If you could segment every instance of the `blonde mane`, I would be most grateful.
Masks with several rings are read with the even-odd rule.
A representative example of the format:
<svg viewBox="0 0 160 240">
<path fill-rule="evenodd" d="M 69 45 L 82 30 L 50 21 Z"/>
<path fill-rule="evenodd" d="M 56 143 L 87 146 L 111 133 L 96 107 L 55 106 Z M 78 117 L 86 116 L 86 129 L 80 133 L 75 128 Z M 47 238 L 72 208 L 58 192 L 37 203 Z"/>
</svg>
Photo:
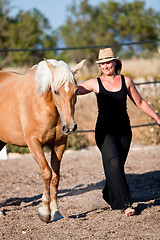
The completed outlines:
<svg viewBox="0 0 160 240">
<path fill-rule="evenodd" d="M 63 61 L 59 61 L 51 59 L 46 61 L 50 62 L 55 68 L 54 73 L 54 78 L 52 81 L 52 75 L 50 70 L 47 65 L 45 61 L 41 61 L 37 66 L 34 79 L 41 94 L 44 94 L 46 90 L 48 90 L 51 86 L 52 91 L 56 90 L 64 84 L 70 82 L 75 85 L 76 83 L 74 76 L 69 66 Z"/>
</svg>

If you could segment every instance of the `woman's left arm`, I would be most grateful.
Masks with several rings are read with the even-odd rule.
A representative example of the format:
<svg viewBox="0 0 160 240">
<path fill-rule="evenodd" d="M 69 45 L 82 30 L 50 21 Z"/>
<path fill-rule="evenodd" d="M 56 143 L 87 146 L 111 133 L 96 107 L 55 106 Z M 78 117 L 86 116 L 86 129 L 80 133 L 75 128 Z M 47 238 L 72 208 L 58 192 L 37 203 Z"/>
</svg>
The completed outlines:
<svg viewBox="0 0 160 240">
<path fill-rule="evenodd" d="M 125 80 L 128 92 L 128 95 L 133 102 L 139 109 L 152 118 L 156 121 L 159 126 L 160 126 L 160 118 L 152 108 L 141 96 L 137 90 L 133 81 L 130 77 L 125 77 Z"/>
</svg>

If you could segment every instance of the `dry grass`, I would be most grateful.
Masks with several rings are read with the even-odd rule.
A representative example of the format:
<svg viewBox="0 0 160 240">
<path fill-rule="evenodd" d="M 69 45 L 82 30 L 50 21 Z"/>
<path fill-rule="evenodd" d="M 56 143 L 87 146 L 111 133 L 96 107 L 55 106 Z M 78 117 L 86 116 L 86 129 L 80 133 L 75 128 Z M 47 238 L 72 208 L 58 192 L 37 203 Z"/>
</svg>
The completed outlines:
<svg viewBox="0 0 160 240">
<path fill-rule="evenodd" d="M 78 125 L 78 130 L 94 130 L 97 116 L 97 109 L 96 96 L 92 93 L 84 96 L 78 96 L 76 107 L 75 119 Z M 150 59 L 141 59 L 123 60 L 123 64 L 122 73 L 123 74 L 131 76 L 134 80 L 139 77 L 148 78 L 149 75 L 154 79 L 160 79 L 160 57 Z M 151 127 L 133 128 L 133 141 L 137 142 L 150 144 L 151 143 L 159 143 L 159 130 L 157 126 L 155 127 Z M 128 104 L 128 110 L 131 122 L 131 125 L 143 124 L 145 123 L 154 122 L 151 119 L 134 106 L 134 105 L 129 99 Z M 78 82 L 83 81 L 92 77 L 96 77 L 98 73 L 98 69 L 96 64 L 91 67 L 93 68 L 88 68 L 86 63 L 82 70 L 76 75 Z M 143 97 L 153 105 L 154 104 L 160 105 L 159 96 L 154 96 L 148 99 L 148 94 L 146 94 L 148 91 L 144 88 L 137 87 Z M 22 68 L 6 68 L 3 70 L 16 71 L 22 73 L 27 72 L 27 66 Z M 91 144 L 95 144 L 94 133 L 86 133 L 87 136 Z M 145 94 L 147 96 L 147 100 L 145 97 Z"/>
<path fill-rule="evenodd" d="M 94 130 L 95 128 L 96 121 L 97 115 L 97 106 L 96 97 L 94 93 L 89 93 L 91 94 L 80 96 L 78 96 L 77 99 L 75 115 L 75 119 L 77 124 L 78 124 L 78 130 Z M 86 133 L 88 140 L 89 138 L 90 144 L 95 144 L 94 133 Z"/>
<path fill-rule="evenodd" d="M 82 96 L 78 96 L 78 100 L 76 105 L 76 109 L 75 118 L 78 125 L 78 130 L 94 130 L 95 128 L 96 121 L 97 117 L 97 107 L 96 98 L 94 94 L 87 94 L 89 95 Z M 159 142 L 159 135 L 160 131 L 158 126 L 150 126 L 146 127 L 132 128 L 133 136 L 133 141 L 137 143 L 148 144 L 158 144 Z M 130 117 L 131 125 L 132 126 L 150 123 L 154 123 L 154 121 L 149 117 L 142 112 L 132 103 L 130 99 L 128 99 L 128 113 Z M 94 133 L 86 133 L 87 136 L 91 145 L 95 144 L 95 142 Z M 151 105 L 155 105 L 151 103 L 155 102 L 155 100 L 156 99 L 150 99 Z"/>
<path fill-rule="evenodd" d="M 8 71 L 17 72 L 23 74 L 27 73 L 30 67 L 26 66 L 22 67 L 6 67 L 2 70 L 4 71 Z"/>
<path fill-rule="evenodd" d="M 160 57 L 156 57 L 158 58 L 146 59 L 138 59 L 134 58 L 131 60 L 123 60 L 123 64 L 122 73 L 124 72 L 124 73 L 126 72 L 134 76 L 134 78 L 141 77 L 145 77 L 152 76 L 153 78 L 158 77 L 160 78 Z"/>
<path fill-rule="evenodd" d="M 127 73 L 135 78 L 152 76 L 153 78 L 158 77 L 160 78 L 160 56 L 155 57 L 150 59 L 142 59 L 133 58 L 129 60 L 122 59 L 123 66 L 122 69 L 122 74 L 125 73 Z M 98 69 L 97 64 L 93 64 L 89 69 L 87 65 L 87 64 L 87 60 L 83 67 L 77 75 L 77 79 L 78 81 L 85 80 L 89 78 L 97 76 L 98 72 Z M 22 67 L 6 67 L 2 70 L 7 71 L 13 71 L 22 73 L 26 73 L 31 66 L 26 66 Z M 70 66 L 76 65 L 73 63 L 69 63 Z"/>
<path fill-rule="evenodd" d="M 153 79 L 160 79 L 160 58 L 159 57 L 151 59 L 141 59 L 123 60 L 122 74 L 128 75 L 132 77 L 136 82 L 136 78 L 148 79 L 150 77 Z M 78 125 L 78 129 L 82 130 L 94 129 L 96 121 L 97 115 L 97 107 L 96 98 L 94 94 L 89 94 L 85 96 L 78 96 L 78 101 L 76 107 L 76 118 Z M 159 130 L 158 126 L 150 127 L 132 128 L 133 134 L 133 141 L 139 143 L 151 144 L 154 143 L 159 143 Z M 130 118 L 131 124 L 132 126 L 137 125 L 148 123 L 153 123 L 154 121 L 143 113 L 128 99 L 128 111 Z M 152 107 L 157 106 L 157 109 L 160 104 L 159 96 L 154 94 L 156 94 L 157 90 L 153 90 L 158 86 L 152 86 L 151 90 L 150 90 L 148 85 L 144 87 L 136 86 L 141 95 L 150 103 Z M 96 76 L 98 71 L 96 65 L 90 70 L 86 68 L 82 71 L 80 73 L 76 78 L 80 81 L 87 79 L 87 73 L 89 78 L 92 71 L 94 77 Z M 93 133 L 88 133 L 87 135 L 91 143 L 94 144 L 95 142 Z"/>
<path fill-rule="evenodd" d="M 152 76 L 154 78 L 160 78 L 160 57 L 153 57 L 155 58 L 147 59 L 141 59 L 133 58 L 129 60 L 122 59 L 122 74 L 131 76 L 133 79 L 136 78 L 145 77 L 143 78 L 148 78 L 148 76 Z M 82 69 L 80 72 L 77 77 L 78 80 L 85 80 L 91 77 L 93 77 L 97 76 L 98 72 L 98 68 L 97 64 L 92 64 L 94 65 L 90 68 L 87 67 L 86 62 Z"/>
</svg>

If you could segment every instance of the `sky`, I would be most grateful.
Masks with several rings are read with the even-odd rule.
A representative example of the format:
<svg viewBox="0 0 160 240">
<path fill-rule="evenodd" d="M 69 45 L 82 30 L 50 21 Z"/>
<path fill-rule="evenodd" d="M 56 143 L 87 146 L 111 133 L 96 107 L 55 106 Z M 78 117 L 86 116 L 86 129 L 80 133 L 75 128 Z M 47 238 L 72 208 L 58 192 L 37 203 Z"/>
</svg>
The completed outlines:
<svg viewBox="0 0 160 240">
<path fill-rule="evenodd" d="M 20 10 L 24 10 L 25 11 L 30 10 L 34 8 L 36 8 L 41 11 L 48 20 L 53 30 L 55 30 L 65 23 L 65 21 L 68 15 L 67 14 L 67 6 L 72 5 L 72 0 L 11 0 L 11 5 L 12 9 L 11 13 L 13 16 L 17 14 Z M 145 0 L 146 4 L 146 8 L 151 7 L 155 10 L 160 12 L 160 0 Z M 107 0 L 89 0 L 89 4 L 93 5 L 94 6 L 100 3 L 101 2 L 107 2 Z M 125 2 L 132 2 L 135 0 L 125 0 Z M 76 0 L 77 3 L 81 1 L 77 0 Z M 123 1 L 117 0 L 118 2 L 122 2 Z"/>
</svg>

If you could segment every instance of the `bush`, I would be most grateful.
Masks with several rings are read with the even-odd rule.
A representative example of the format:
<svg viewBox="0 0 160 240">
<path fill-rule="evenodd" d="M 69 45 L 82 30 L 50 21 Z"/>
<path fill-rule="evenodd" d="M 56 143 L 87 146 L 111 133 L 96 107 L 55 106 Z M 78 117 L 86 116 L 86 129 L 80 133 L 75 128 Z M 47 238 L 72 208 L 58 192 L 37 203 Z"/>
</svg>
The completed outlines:
<svg viewBox="0 0 160 240">
<path fill-rule="evenodd" d="M 29 153 L 30 152 L 28 148 L 29 147 L 21 147 L 8 144 L 7 145 L 7 153 L 11 152 L 12 153 L 18 153 L 22 154 Z"/>
<path fill-rule="evenodd" d="M 81 133 L 79 134 L 75 133 L 73 134 L 68 136 L 68 139 L 66 149 L 72 149 L 77 150 L 88 146 L 89 144 L 89 142 L 86 136 L 81 134 Z"/>
</svg>

